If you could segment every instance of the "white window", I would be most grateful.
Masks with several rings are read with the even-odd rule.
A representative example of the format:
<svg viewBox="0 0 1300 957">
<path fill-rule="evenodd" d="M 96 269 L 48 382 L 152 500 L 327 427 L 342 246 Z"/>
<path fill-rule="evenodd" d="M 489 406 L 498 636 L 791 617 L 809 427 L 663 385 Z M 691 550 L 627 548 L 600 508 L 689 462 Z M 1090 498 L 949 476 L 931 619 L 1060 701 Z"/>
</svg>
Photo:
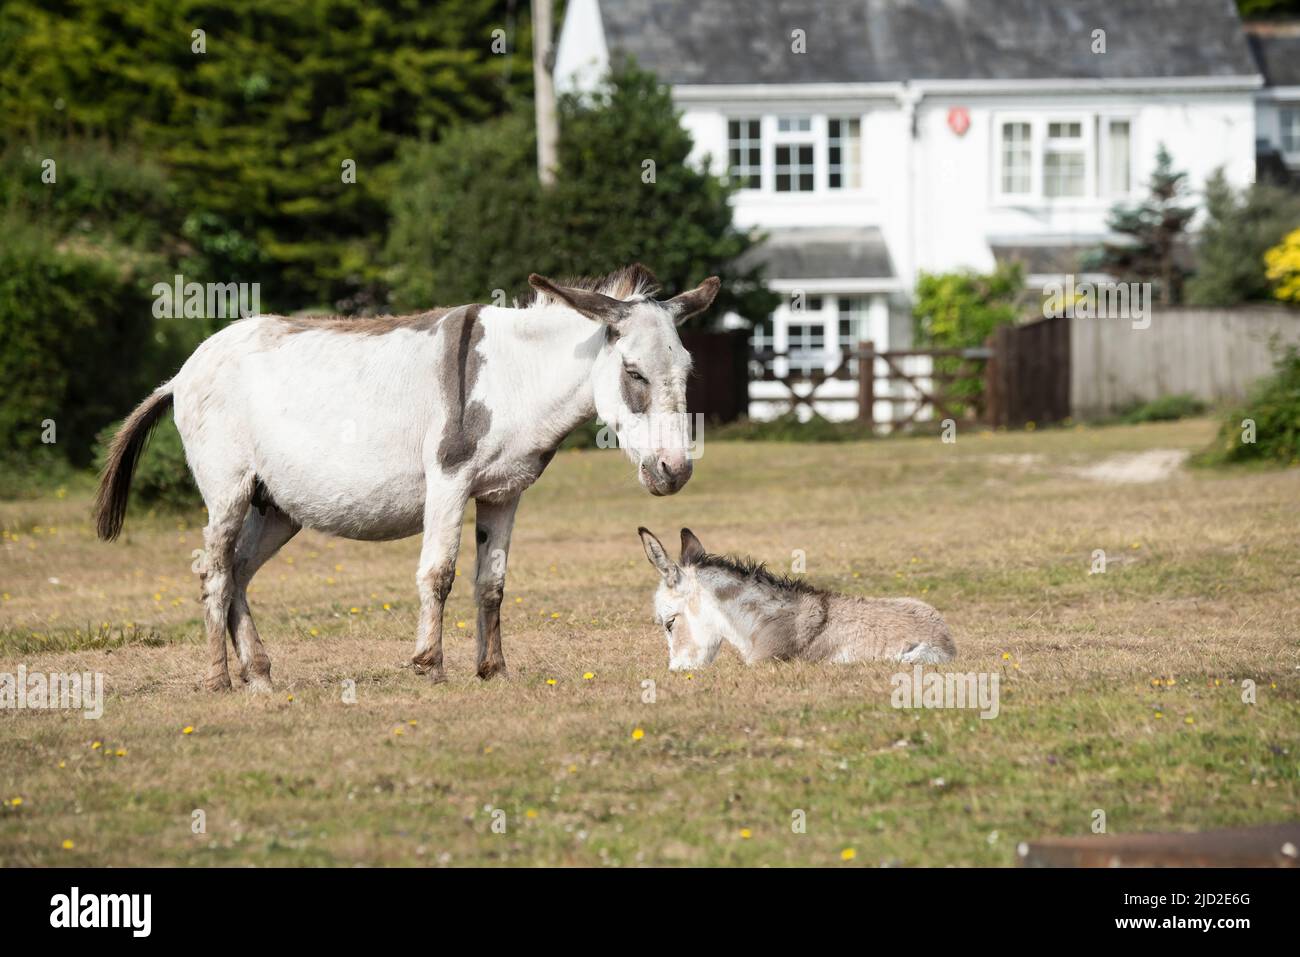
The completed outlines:
<svg viewBox="0 0 1300 957">
<path fill-rule="evenodd" d="M 1002 123 L 1001 130 L 1000 157 L 1001 161 L 1000 192 L 1005 195 L 1026 195 L 1032 193 L 1032 173 L 1033 151 L 1031 124 L 1027 122 L 1016 121 Z"/>
<path fill-rule="evenodd" d="M 728 137 L 729 177 L 743 189 L 761 189 L 762 160 L 761 151 L 761 121 L 757 119 L 730 119 L 728 123 Z"/>
<path fill-rule="evenodd" d="M 1100 160 L 1098 165 L 1100 173 L 1099 186 L 1103 195 L 1120 196 L 1132 192 L 1132 150 L 1131 121 L 1127 119 L 1103 118 L 1100 122 L 1101 135 L 1099 139 Z"/>
<path fill-rule="evenodd" d="M 815 321 L 793 323 L 787 326 L 787 348 L 790 374 L 808 375 L 815 370 L 822 370 L 825 363 L 825 324 L 819 320 Z"/>
<path fill-rule="evenodd" d="M 856 118 L 832 118 L 827 121 L 827 188 L 833 190 L 861 188 L 860 120 Z"/>
<path fill-rule="evenodd" d="M 751 331 L 750 342 L 752 361 L 751 365 L 757 367 L 754 372 L 756 377 L 762 377 L 773 369 L 773 358 L 766 354 L 775 351 L 775 339 L 772 318 L 754 323 Z"/>
<path fill-rule="evenodd" d="M 1134 187 L 1133 122 L 1130 117 L 1090 114 L 1062 116 L 1004 116 L 996 122 L 995 170 L 993 176 L 993 194 L 1004 199 L 1032 203 L 1113 198 L 1131 193 Z"/>
<path fill-rule="evenodd" d="M 778 117 L 774 154 L 774 187 L 777 192 L 812 192 L 815 182 L 815 141 L 811 117 Z"/>
<path fill-rule="evenodd" d="M 1082 122 L 1075 121 L 1054 121 L 1048 123 L 1043 155 L 1043 193 L 1048 198 L 1068 197 L 1081 197 L 1085 194 L 1087 161 Z"/>
<path fill-rule="evenodd" d="M 837 343 L 842 354 L 851 354 L 856 352 L 859 343 L 869 337 L 868 315 L 870 300 L 867 296 L 838 296 Z M 850 359 L 848 365 L 850 374 L 856 375 L 857 359 Z"/>
<path fill-rule="evenodd" d="M 1279 124 L 1281 148 L 1284 153 L 1291 154 L 1300 154 L 1300 107 L 1288 107 L 1279 110 Z"/>
</svg>

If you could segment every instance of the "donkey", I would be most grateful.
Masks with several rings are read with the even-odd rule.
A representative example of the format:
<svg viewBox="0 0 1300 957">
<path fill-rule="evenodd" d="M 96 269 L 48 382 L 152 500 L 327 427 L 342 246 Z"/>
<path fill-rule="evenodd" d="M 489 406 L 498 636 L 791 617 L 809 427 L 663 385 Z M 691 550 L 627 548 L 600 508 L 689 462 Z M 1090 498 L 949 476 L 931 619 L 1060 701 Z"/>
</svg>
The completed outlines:
<svg viewBox="0 0 1300 957">
<path fill-rule="evenodd" d="M 647 557 L 662 576 L 654 601 L 656 623 L 663 628 L 669 645 L 669 668 L 674 671 L 711 665 L 724 639 L 732 644 L 748 665 L 766 659 L 822 661 L 845 663 L 887 659 L 910 663 L 937 663 L 953 659 L 956 647 L 942 618 L 932 606 L 914 599 L 859 598 L 822 591 L 804 582 L 771 573 L 762 565 L 728 556 L 708 554 L 690 529 L 681 529 L 681 559 L 675 564 L 653 534 L 643 527 L 638 529 Z"/>
<path fill-rule="evenodd" d="M 609 275 L 560 285 L 533 273 L 530 298 L 512 308 L 471 304 L 400 317 L 307 319 L 262 315 L 236 321 L 201 343 L 182 368 L 130 414 L 111 444 L 96 503 L 98 535 L 112 541 L 122 529 L 132 472 L 152 428 L 171 405 L 189 464 L 210 516 L 204 532 L 203 597 L 210 664 L 204 685 L 211 691 L 231 688 L 224 638 L 228 629 L 248 690 L 270 690 L 270 663 L 248 609 L 247 588 L 256 571 L 304 526 L 354 540 L 390 540 L 423 533 L 417 576 L 420 610 L 413 668 L 443 682 L 443 608 L 453 583 L 464 512 L 471 497 L 476 503 L 477 676 L 485 680 L 506 672 L 499 623 L 510 537 L 521 493 L 538 479 L 568 432 L 597 414 L 618 437 L 648 491 L 659 496 L 678 492 L 692 475 L 685 398 L 690 359 L 674 327 L 711 306 L 720 284 L 717 276 L 669 300 L 655 300 L 658 285 L 650 271 L 637 263 Z M 666 420 L 661 448 L 639 447 L 626 440 L 651 416 Z"/>
</svg>

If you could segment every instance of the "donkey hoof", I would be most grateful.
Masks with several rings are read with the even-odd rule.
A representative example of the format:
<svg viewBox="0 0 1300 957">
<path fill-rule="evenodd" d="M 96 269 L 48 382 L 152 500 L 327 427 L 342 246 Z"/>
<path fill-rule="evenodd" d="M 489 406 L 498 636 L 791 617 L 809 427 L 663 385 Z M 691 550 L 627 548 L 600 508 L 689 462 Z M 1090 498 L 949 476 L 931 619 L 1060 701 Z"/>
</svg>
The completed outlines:
<svg viewBox="0 0 1300 957">
<path fill-rule="evenodd" d="M 232 685 L 230 677 L 228 673 L 223 673 L 219 675 L 209 675 L 204 681 L 204 689 L 210 692 L 219 692 L 232 690 Z"/>
<path fill-rule="evenodd" d="M 505 678 L 510 676 L 504 661 L 488 661 L 479 665 L 477 672 L 479 678 L 486 681 L 498 676 Z"/>
<path fill-rule="evenodd" d="M 249 694 L 268 694 L 273 691 L 273 687 L 269 675 L 252 675 L 246 679 L 246 689 Z"/>
</svg>

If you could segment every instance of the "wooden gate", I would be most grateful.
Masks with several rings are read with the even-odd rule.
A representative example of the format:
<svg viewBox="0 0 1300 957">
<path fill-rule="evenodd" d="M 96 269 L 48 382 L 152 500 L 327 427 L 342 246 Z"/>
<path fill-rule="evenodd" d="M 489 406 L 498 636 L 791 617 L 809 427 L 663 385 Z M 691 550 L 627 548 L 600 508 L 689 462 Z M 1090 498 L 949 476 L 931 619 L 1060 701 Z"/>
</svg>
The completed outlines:
<svg viewBox="0 0 1300 957">
<path fill-rule="evenodd" d="M 778 373 L 775 360 L 792 358 L 788 352 L 771 350 L 752 353 L 754 380 L 782 384 L 789 412 L 796 412 L 801 405 L 814 412 L 816 401 L 844 401 L 844 396 L 831 397 L 820 390 L 830 381 L 856 381 L 857 419 L 894 430 L 909 428 L 926 419 L 983 420 L 982 400 L 957 395 L 952 389 L 955 382 L 980 375 L 980 364 L 988 361 L 993 353 L 987 348 L 876 351 L 872 342 L 860 342 L 855 349 L 842 351 L 832 368 Z M 874 415 L 878 403 L 890 402 L 891 412 L 887 418 L 877 421 Z M 952 369 L 939 368 L 934 360 L 958 359 Z M 916 364 L 916 358 L 929 358 L 929 363 Z M 804 353 L 797 358 L 806 361 L 809 357 Z M 877 383 L 887 383 L 886 388 L 879 388 Z"/>
<path fill-rule="evenodd" d="M 986 369 L 985 398 L 987 420 L 992 426 L 1021 427 L 1028 423 L 1043 424 L 1064 420 L 1070 416 L 1070 320 L 1067 316 L 1035 320 L 1024 324 L 999 327 L 990 339 L 992 357 Z"/>
</svg>

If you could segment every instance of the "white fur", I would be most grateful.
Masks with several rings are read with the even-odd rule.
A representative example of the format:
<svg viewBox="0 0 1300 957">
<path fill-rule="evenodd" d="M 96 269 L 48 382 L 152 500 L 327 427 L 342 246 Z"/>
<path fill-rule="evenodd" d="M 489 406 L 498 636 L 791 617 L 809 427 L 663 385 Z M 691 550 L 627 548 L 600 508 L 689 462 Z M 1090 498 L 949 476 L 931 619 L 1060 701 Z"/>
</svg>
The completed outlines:
<svg viewBox="0 0 1300 957">
<path fill-rule="evenodd" d="M 354 539 L 386 540 L 424 533 L 417 578 L 421 604 L 416 666 L 441 678 L 441 616 L 467 502 L 476 499 L 481 541 L 474 581 L 479 605 L 479 674 L 486 678 L 505 669 L 499 650 L 485 647 L 484 601 L 499 601 L 517 499 L 545 467 L 545 458 L 573 428 L 597 414 L 617 432 L 644 485 L 657 494 L 672 494 L 690 476 L 674 449 L 629 447 L 637 418 L 622 397 L 625 366 L 633 364 L 651 383 L 650 413 L 685 412 L 685 383 L 691 360 L 677 337 L 672 309 L 652 300 L 638 300 L 617 323 L 618 337 L 566 305 L 544 299 L 526 308 L 483 307 L 479 314 L 478 375 L 465 404 L 482 403 L 491 415 L 485 434 L 475 436 L 468 460 L 451 469 L 440 464 L 439 447 L 448 431 L 444 379 L 458 372 L 444 367 L 456 344 L 446 338 L 461 327 L 445 317 L 435 326 L 414 324 L 371 335 L 347 329 L 346 320 L 322 321 L 320 327 L 303 329 L 300 321 L 262 315 L 236 322 L 204 341 L 167 386 L 191 469 L 207 506 L 205 597 L 212 665 L 209 687 L 228 686 L 223 635 L 228 608 L 237 609 L 232 631 L 249 686 L 269 687 L 269 664 L 247 612 L 244 590 L 257 568 L 302 526 Z M 265 512 L 250 508 L 259 482 L 274 506 Z"/>
</svg>

